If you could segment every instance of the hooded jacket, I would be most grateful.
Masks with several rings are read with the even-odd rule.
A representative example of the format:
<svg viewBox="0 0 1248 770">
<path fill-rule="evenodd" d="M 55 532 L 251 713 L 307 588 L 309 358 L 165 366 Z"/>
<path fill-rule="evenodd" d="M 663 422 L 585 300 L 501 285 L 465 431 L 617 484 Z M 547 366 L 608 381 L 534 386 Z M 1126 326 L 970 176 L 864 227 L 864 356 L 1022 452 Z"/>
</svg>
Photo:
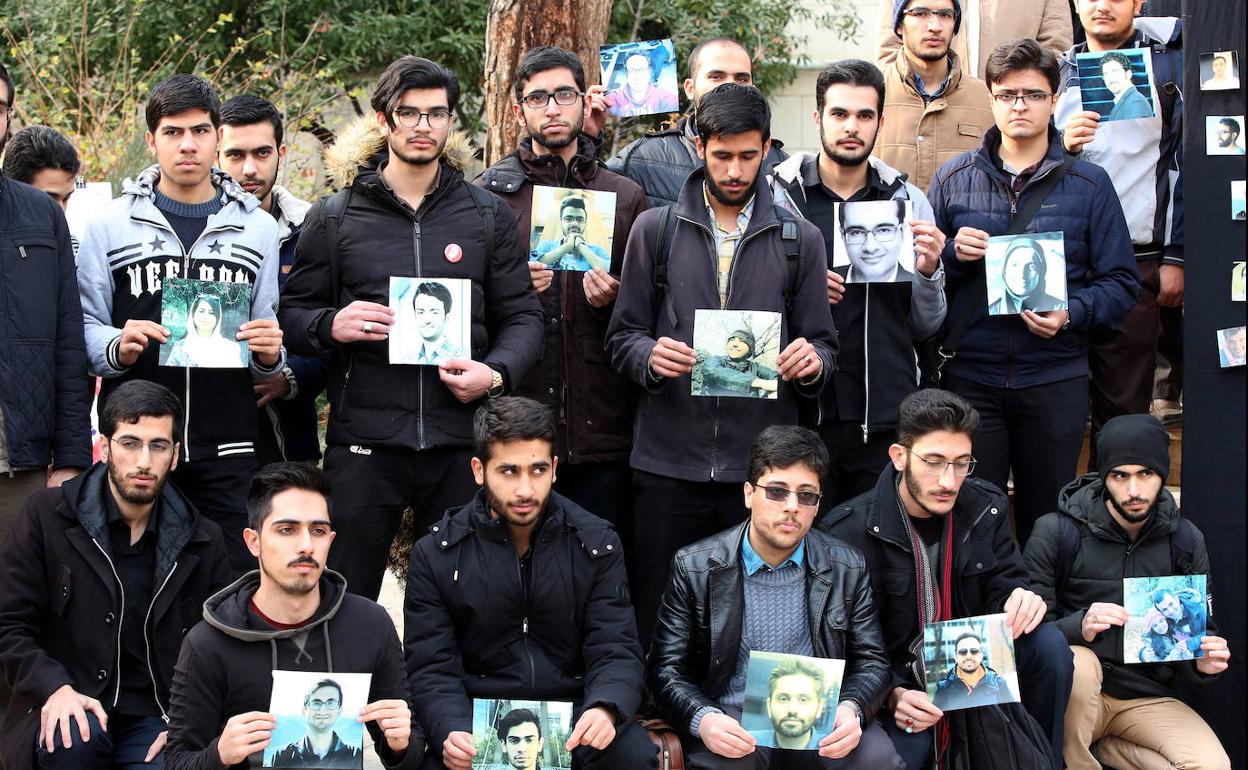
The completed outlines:
<svg viewBox="0 0 1248 770">
<path fill-rule="evenodd" d="M 185 638 L 173 677 L 168 742 L 164 754 L 168 770 L 223 770 L 216 743 L 229 717 L 251 711 L 269 712 L 274 670 L 372 674 L 368 702 L 386 699 L 411 700 L 402 666 L 402 652 L 395 628 L 384 608 L 372 601 L 347 593 L 345 578 L 327 569 L 319 580 L 320 604 L 310 619 L 298 629 L 275 630 L 249 609 L 260 582 L 259 570 L 248 573 L 204 601 L 202 619 Z M 414 720 L 408 746 L 400 758 L 391 752 L 375 722 L 365 723 L 384 767 L 408 770 L 420 767 L 425 749 L 424 735 Z M 260 767 L 259 751 L 233 768 Z"/>
<path fill-rule="evenodd" d="M 278 228 L 273 218 L 259 208 L 259 201 L 220 170 L 212 170 L 212 181 L 225 206 L 209 218 L 203 232 L 194 244 L 183 244 L 154 202 L 161 169 L 155 164 L 123 184 L 123 195 L 109 203 L 86 227 L 77 259 L 87 352 L 92 373 L 104 378 L 98 400 L 100 410 L 113 390 L 129 379 L 145 379 L 164 385 L 181 398 L 185 412 L 181 458 L 183 462 L 253 454 L 256 435 L 255 404 L 252 380 L 268 378 L 285 366 L 285 352 L 271 369 L 251 357 L 251 370 L 159 366 L 160 344 L 150 344 L 131 367 L 123 367 L 116 357 L 123 325 L 130 319 L 162 322 L 162 280 L 179 278 L 251 284 L 250 319 L 275 319 L 278 293 Z"/>
<path fill-rule="evenodd" d="M 412 691 L 423 695 L 413 704 L 419 721 L 428 728 L 431 745 L 439 747 L 452 730 L 471 731 L 473 697 L 573 701 L 578 715 L 585 709 L 603 705 L 615 714 L 617 724 L 633 715 L 639 707 L 643 677 L 643 660 L 630 601 L 620 540 L 609 524 L 553 492 L 532 536 L 527 590 L 516 550 L 502 521 L 491 516 L 482 490 L 467 505 L 448 511 L 412 549 L 404 606 L 405 648 Z"/>
<path fill-rule="evenodd" d="M 7 770 L 32 770 L 41 707 L 51 694 L 64 685 L 100 701 L 110 712 L 117 702 L 120 685 L 122 615 L 126 596 L 113 566 L 104 495 L 110 494 L 107 465 L 100 463 L 56 489 L 41 490 L 29 498 L 0 554 L 0 665 L 14 692 L 0 730 L 0 759 Z M 165 717 L 170 713 L 169 690 L 178 650 L 189 628 L 197 622 L 203 600 L 228 582 L 230 573 L 221 531 L 216 524 L 197 514 L 189 501 L 170 483 L 164 484 L 159 501 L 155 574 L 145 627 L 146 655 L 158 705 Z"/>
<path fill-rule="evenodd" d="M 1176 697 L 1176 686 L 1181 682 L 1201 682 L 1215 678 L 1198 672 L 1193 661 L 1143 665 L 1123 665 L 1123 629 L 1113 626 L 1089 643 L 1082 637 L 1082 622 L 1087 609 L 1093 602 L 1123 603 L 1123 578 L 1174 575 L 1170 539 L 1182 515 L 1171 493 L 1163 488 L 1156 508 L 1134 542 L 1117 523 L 1106 508 L 1104 484 L 1094 472 L 1075 479 L 1060 492 L 1058 510 L 1041 517 L 1035 525 L 1025 551 L 1025 561 L 1036 591 L 1047 603 L 1046 621 L 1053 621 L 1071 645 L 1089 647 L 1101 661 L 1104 674 L 1102 690 L 1116 698 Z M 1072 519 L 1080 531 L 1080 547 L 1069 568 L 1067 581 L 1060 595 L 1056 593 L 1057 560 L 1069 555 L 1062 555 L 1060 521 L 1062 515 Z M 1197 530 L 1191 573 L 1209 575 L 1211 569 L 1204 538 Z M 1216 634 L 1211 616 L 1207 624 L 1209 634 Z"/>
</svg>

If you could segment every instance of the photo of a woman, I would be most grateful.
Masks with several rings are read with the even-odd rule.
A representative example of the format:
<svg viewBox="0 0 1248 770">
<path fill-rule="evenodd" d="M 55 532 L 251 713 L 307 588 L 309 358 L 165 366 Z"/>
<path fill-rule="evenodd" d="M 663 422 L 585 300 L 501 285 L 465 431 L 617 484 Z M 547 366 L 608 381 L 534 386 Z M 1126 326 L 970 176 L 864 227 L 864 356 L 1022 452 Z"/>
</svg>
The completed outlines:
<svg viewBox="0 0 1248 770">
<path fill-rule="evenodd" d="M 1141 634 L 1142 646 L 1139 653 L 1140 662 L 1146 663 L 1192 659 L 1192 654 L 1187 645 L 1182 643 L 1174 629 L 1174 622 L 1154 608 L 1146 614 L 1144 620 L 1145 631 Z"/>
<path fill-rule="evenodd" d="M 245 350 L 239 342 L 225 337 L 222 333 L 223 310 L 220 297 L 213 294 L 198 294 L 190 304 L 186 322 L 186 335 L 172 346 L 164 365 L 215 368 L 242 368 L 247 366 Z"/>
</svg>

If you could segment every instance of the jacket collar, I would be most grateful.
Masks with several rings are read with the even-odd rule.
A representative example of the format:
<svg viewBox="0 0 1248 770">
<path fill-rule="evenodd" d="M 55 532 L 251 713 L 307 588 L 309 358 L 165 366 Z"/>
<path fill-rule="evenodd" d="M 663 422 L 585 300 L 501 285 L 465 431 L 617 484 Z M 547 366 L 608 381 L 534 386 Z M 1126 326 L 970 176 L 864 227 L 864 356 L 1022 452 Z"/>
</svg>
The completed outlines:
<svg viewBox="0 0 1248 770">
<path fill-rule="evenodd" d="M 545 510 L 536 526 L 536 542 L 548 542 L 563 530 L 573 532 L 591 558 L 605 557 L 614 551 L 615 546 L 610 525 L 585 511 L 563 495 L 552 491 Z M 430 528 L 436 547 L 441 551 L 447 551 L 457 546 L 470 536 L 497 543 L 509 542 L 505 523 L 489 514 L 484 489 L 480 489 L 465 506 L 447 511 L 442 518 Z"/>
<path fill-rule="evenodd" d="M 271 191 L 273 202 L 273 209 L 276 213 L 276 220 L 279 226 L 279 239 L 283 241 L 288 238 L 295 228 L 301 227 L 306 214 L 311 207 L 310 203 L 298 198 L 285 188 L 279 185 L 274 185 Z"/>
<path fill-rule="evenodd" d="M 239 204 L 243 213 L 248 213 L 260 207 L 259 199 L 244 190 L 229 175 L 214 167 L 211 171 L 212 182 L 225 205 L 223 212 L 230 208 L 228 204 L 232 202 Z M 146 199 L 150 202 L 154 202 L 156 188 L 160 179 L 160 164 L 154 164 L 144 169 L 137 177 L 123 181 L 123 194 L 138 199 Z"/>
<path fill-rule="evenodd" d="M 679 194 L 675 207 L 677 216 L 701 224 L 708 229 L 711 225 L 708 219 L 706 197 L 704 192 L 705 166 L 701 166 L 693 171 L 686 180 Z M 757 231 L 779 224 L 775 213 L 772 193 L 766 181 L 766 176 L 761 168 L 754 187 L 753 212 L 748 226 L 742 236 L 742 241 Z"/>
<path fill-rule="evenodd" d="M 532 138 L 523 139 L 514 154 L 518 159 L 528 180 L 535 184 L 558 186 L 567 186 L 571 178 L 583 186 L 588 186 L 597 174 L 599 165 L 596 155 L 597 146 L 590 138 L 582 134 L 577 139 L 577 151 L 570 164 L 566 165 L 561 157 L 553 154 L 539 155 L 532 151 Z"/>
<path fill-rule="evenodd" d="M 904 86 L 915 94 L 920 96 L 915 79 L 915 72 L 903 50 L 899 50 L 894 62 L 894 66 Z M 950 71 L 947 82 L 941 92 L 941 96 L 946 96 L 957 90 L 963 75 L 958 55 L 951 48 L 949 52 L 949 61 Z"/>
<path fill-rule="evenodd" d="M 994 125 L 986 133 L 974 156 L 975 162 L 980 168 L 1001 181 L 1006 181 L 1006 173 L 1002 170 L 999 158 L 999 150 L 1001 143 L 1001 131 Z M 1028 184 L 1033 185 L 1055 167 L 1062 164 L 1065 158 L 1065 154 L 1060 135 L 1051 121 L 1047 130 L 1048 148 L 1039 168 Z"/>
<path fill-rule="evenodd" d="M 203 603 L 203 618 L 208 624 L 230 637 L 247 642 L 270 641 L 287 638 L 298 637 L 306 641 L 307 635 L 318 626 L 325 627 L 333 619 L 340 608 L 346 595 L 346 580 L 342 575 L 332 570 L 326 569 L 319 580 L 320 604 L 308 622 L 299 628 L 282 630 L 255 628 L 249 621 L 249 605 L 260 584 L 260 570 L 249 572 L 211 596 Z"/>
<path fill-rule="evenodd" d="M 906 551 L 911 552 L 910 542 L 903 525 L 897 503 L 898 489 L 901 475 L 890 462 L 882 472 L 872 493 L 874 505 L 869 508 L 866 518 L 866 529 L 868 534 L 887 541 Z M 992 496 L 971 476 L 964 480 L 950 515 L 954 517 L 955 530 L 958 543 L 964 541 L 984 513 L 993 503 Z"/>
</svg>

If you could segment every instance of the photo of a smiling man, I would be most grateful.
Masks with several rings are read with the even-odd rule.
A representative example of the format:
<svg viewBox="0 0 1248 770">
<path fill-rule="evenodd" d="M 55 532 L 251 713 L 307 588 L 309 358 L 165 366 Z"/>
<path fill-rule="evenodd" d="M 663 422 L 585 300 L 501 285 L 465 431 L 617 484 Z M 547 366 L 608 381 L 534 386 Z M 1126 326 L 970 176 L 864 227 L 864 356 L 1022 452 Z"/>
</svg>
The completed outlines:
<svg viewBox="0 0 1248 770">
<path fill-rule="evenodd" d="M 438 365 L 451 360 L 470 358 L 470 315 L 471 287 L 468 279 L 445 279 L 392 277 L 390 285 L 390 307 L 395 310 L 395 320 L 389 336 L 390 364 Z"/>
</svg>

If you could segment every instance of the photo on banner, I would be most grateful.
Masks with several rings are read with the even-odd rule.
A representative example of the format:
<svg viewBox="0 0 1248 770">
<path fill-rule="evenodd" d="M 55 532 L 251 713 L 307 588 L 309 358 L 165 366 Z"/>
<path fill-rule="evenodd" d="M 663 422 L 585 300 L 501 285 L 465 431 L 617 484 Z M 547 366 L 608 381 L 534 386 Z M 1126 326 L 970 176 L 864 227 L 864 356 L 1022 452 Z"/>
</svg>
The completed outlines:
<svg viewBox="0 0 1248 770">
<path fill-rule="evenodd" d="M 671 39 L 661 39 L 604 45 L 599 47 L 601 76 L 601 81 L 607 91 L 606 102 L 608 114 L 618 117 L 632 117 L 679 112 L 676 56 Z"/>
<path fill-rule="evenodd" d="M 1096 53 L 1080 53 L 1076 56 L 1083 109 L 1099 113 L 1101 122 L 1149 118 L 1159 114 L 1152 71 L 1151 51 L 1145 47 Z"/>
<path fill-rule="evenodd" d="M 795 750 L 817 750 L 819 741 L 833 730 L 845 664 L 845 660 L 810 657 L 800 655 L 751 651 L 748 660 L 741 724 L 756 740 L 758 746 Z"/>
<path fill-rule="evenodd" d="M 572 702 L 473 698 L 472 736 L 476 753 L 472 761 L 473 770 L 564 770 L 571 767 L 571 757 L 565 746 L 572 729 Z"/>
<path fill-rule="evenodd" d="M 1045 232 L 990 237 L 984 259 L 986 282 L 986 298 L 989 316 L 1016 315 L 1026 310 L 1041 312 L 1066 309 L 1068 304 L 1063 232 Z"/>
<path fill-rule="evenodd" d="M 390 277 L 389 306 L 395 313 L 388 338 L 389 363 L 394 364 L 439 365 L 453 359 L 471 359 L 471 283 L 470 279 L 406 277 Z"/>
<path fill-rule="evenodd" d="M 170 331 L 169 340 L 160 346 L 158 365 L 201 368 L 245 368 L 249 366 L 249 344 L 236 339 L 240 326 L 250 320 L 251 284 L 168 278 L 162 281 L 161 324 Z"/>
<path fill-rule="evenodd" d="M 1246 180 L 1233 180 L 1230 182 L 1231 192 L 1231 219 L 1239 221 L 1244 221 L 1248 216 L 1248 208 L 1246 208 Z"/>
<path fill-rule="evenodd" d="M 270 710 L 276 721 L 269 745 L 263 752 L 263 768 L 363 768 L 363 724 L 357 721 L 358 713 L 368 702 L 372 674 L 274 670 Z"/>
<path fill-rule="evenodd" d="M 1244 115 L 1212 115 L 1206 117 L 1206 139 L 1207 155 L 1214 156 L 1228 156 L 1245 155 L 1245 147 L 1243 131 L 1244 125 Z"/>
<path fill-rule="evenodd" d="M 1200 90 L 1205 91 L 1238 89 L 1240 84 L 1237 52 L 1232 50 L 1203 53 L 1199 55 L 1200 77 Z"/>
<path fill-rule="evenodd" d="M 696 360 L 691 375 L 691 392 L 694 396 L 778 399 L 779 379 L 777 361 L 781 347 L 782 322 L 780 313 L 769 311 L 695 309 L 693 344 Z"/>
<path fill-rule="evenodd" d="M 541 263 L 551 270 L 588 271 L 595 268 L 618 273 L 619 266 L 612 266 L 612 247 L 617 193 L 536 185 L 533 186 L 529 261 Z"/>
<path fill-rule="evenodd" d="M 1245 326 L 1240 326 L 1217 330 L 1219 362 L 1221 368 L 1244 366 L 1246 361 Z"/>
<path fill-rule="evenodd" d="M 1244 302 L 1246 291 L 1246 274 L 1244 261 L 1238 261 L 1233 263 L 1231 278 L 1231 300 L 1235 302 Z"/>
<path fill-rule="evenodd" d="M 1200 646 L 1208 624 L 1208 608 L 1206 588 L 1206 576 L 1202 574 L 1130 578 L 1123 579 L 1124 606 L 1129 616 L 1123 631 L 1123 660 L 1125 664 L 1153 663 L 1189 660 L 1204 656 Z"/>
<path fill-rule="evenodd" d="M 923 656 L 927 696 L 937 708 L 946 711 L 1020 701 L 1020 694 L 1013 638 L 1006 624 L 1006 615 L 1001 613 L 926 624 L 924 629 Z"/>
<path fill-rule="evenodd" d="M 834 204 L 834 236 L 831 267 L 844 276 L 847 283 L 908 282 L 913 281 L 914 261 L 913 234 L 908 224 L 912 216 L 912 201 L 887 200 L 883 201 L 862 201 Z"/>
</svg>

